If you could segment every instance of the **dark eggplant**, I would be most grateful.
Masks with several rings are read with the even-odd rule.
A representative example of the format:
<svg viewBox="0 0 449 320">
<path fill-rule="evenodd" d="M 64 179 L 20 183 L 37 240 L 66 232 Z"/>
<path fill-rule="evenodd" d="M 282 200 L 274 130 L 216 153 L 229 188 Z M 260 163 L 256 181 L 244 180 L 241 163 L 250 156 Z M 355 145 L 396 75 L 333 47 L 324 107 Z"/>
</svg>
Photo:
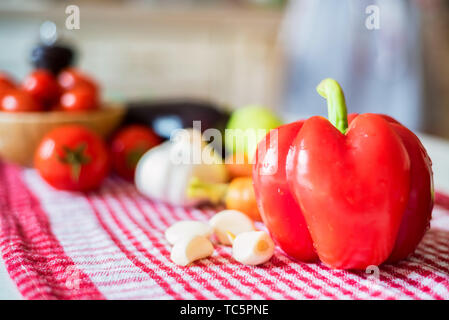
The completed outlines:
<svg viewBox="0 0 449 320">
<path fill-rule="evenodd" d="M 73 48 L 67 45 L 59 44 L 57 43 L 52 45 L 40 44 L 33 49 L 31 55 L 31 61 L 34 67 L 37 68 L 47 69 L 56 75 L 62 70 L 72 65 L 74 61 L 75 57 L 75 52 Z"/>
<path fill-rule="evenodd" d="M 210 141 L 219 154 L 224 156 L 223 148 L 224 137 L 223 133 L 229 118 L 229 113 L 220 109 L 217 105 L 207 102 L 191 100 L 161 100 L 157 101 L 138 101 L 127 103 L 128 110 L 125 119 L 125 124 L 139 123 L 149 126 L 163 139 L 169 139 L 173 130 L 184 128 L 191 128 L 193 125 L 193 121 L 201 121 L 201 130 L 203 133 L 206 129 L 215 128 L 222 132 L 222 143 L 219 145 Z"/>
</svg>

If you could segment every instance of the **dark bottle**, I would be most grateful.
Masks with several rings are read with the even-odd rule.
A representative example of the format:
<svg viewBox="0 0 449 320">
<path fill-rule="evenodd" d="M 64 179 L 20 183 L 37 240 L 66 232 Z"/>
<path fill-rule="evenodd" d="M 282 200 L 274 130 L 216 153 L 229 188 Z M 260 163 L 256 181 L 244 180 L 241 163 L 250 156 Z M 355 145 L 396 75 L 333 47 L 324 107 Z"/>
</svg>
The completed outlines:
<svg viewBox="0 0 449 320">
<path fill-rule="evenodd" d="M 72 65 L 75 59 L 75 52 L 74 48 L 61 40 L 58 37 L 56 26 L 53 22 L 47 21 L 40 26 L 40 43 L 32 49 L 31 56 L 31 61 L 34 67 L 37 68 L 47 69 L 56 75 L 62 70 Z"/>
</svg>

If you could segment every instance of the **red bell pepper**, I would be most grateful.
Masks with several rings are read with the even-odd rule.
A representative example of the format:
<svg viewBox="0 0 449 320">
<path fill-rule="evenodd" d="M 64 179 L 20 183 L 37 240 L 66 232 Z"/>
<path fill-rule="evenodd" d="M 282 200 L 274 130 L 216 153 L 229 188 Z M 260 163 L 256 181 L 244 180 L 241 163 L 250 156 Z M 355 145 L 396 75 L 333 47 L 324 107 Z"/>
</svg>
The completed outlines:
<svg viewBox="0 0 449 320">
<path fill-rule="evenodd" d="M 253 172 L 257 201 L 264 221 L 273 237 L 287 254 L 299 260 L 306 261 L 314 260 L 310 249 L 315 248 L 320 260 L 330 267 L 344 269 L 364 269 L 369 266 L 401 260 L 412 253 L 422 238 L 429 224 L 433 203 L 433 183 L 430 159 L 420 141 L 412 132 L 390 117 L 376 114 L 350 115 L 348 119 L 343 91 L 335 80 L 325 79 L 318 87 L 318 92 L 328 100 L 329 121 L 321 117 L 312 117 L 303 122 L 298 122 L 278 128 L 278 151 L 273 151 L 275 131 L 271 131 L 259 147 Z M 264 175 L 267 169 L 275 166 L 279 168 L 273 175 Z M 270 145 L 265 152 L 262 144 L 270 139 Z"/>
<path fill-rule="evenodd" d="M 318 259 L 307 225 L 301 210 L 290 190 L 286 176 L 286 170 L 285 166 L 287 157 L 291 146 L 298 133 L 303 125 L 304 121 L 300 121 L 284 125 L 276 129 L 270 131 L 264 139 L 259 143 L 253 168 L 253 181 L 256 198 L 258 203 L 259 211 L 265 224 L 269 230 L 273 239 L 287 255 L 295 259 L 306 262 L 313 261 Z M 263 151 L 260 146 L 264 147 Z"/>
</svg>

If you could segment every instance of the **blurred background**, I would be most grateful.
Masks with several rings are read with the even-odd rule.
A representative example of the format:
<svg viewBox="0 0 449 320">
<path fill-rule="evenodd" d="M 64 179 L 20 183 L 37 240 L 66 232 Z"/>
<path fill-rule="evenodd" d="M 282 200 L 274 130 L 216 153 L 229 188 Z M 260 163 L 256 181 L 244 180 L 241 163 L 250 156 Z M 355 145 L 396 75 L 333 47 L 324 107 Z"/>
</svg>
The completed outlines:
<svg viewBox="0 0 449 320">
<path fill-rule="evenodd" d="M 262 104 L 277 111 L 287 122 L 314 114 L 326 114 L 325 101 L 315 92 L 315 87 L 324 77 L 333 77 L 343 84 L 350 112 L 377 112 L 388 113 L 413 129 L 449 138 L 449 1 L 439 0 L 347 0 L 343 1 L 321 0 L 94 0 L 87 1 L 24 0 L 0 0 L 0 68 L 21 80 L 32 68 L 29 62 L 31 49 L 39 42 L 39 27 L 46 19 L 56 23 L 60 37 L 76 48 L 78 65 L 96 78 L 102 87 L 106 99 L 125 101 L 136 99 L 193 98 L 205 99 L 226 108 L 235 109 L 250 104 Z M 66 7 L 73 4 L 80 8 L 80 30 L 65 29 Z M 371 4 L 378 8 L 378 17 L 372 16 L 377 12 L 367 9 Z"/>
</svg>

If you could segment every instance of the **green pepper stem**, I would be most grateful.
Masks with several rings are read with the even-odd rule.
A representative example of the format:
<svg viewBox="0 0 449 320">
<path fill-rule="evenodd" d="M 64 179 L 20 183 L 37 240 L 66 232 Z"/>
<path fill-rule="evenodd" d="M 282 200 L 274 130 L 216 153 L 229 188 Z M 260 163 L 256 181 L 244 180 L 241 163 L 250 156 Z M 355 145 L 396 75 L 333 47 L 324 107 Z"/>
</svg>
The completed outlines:
<svg viewBox="0 0 449 320">
<path fill-rule="evenodd" d="M 209 183 L 201 181 L 196 177 L 192 177 L 188 183 L 187 192 L 187 199 L 202 199 L 207 200 L 213 204 L 218 204 L 224 201 L 228 188 L 228 184 L 224 183 Z"/>
<path fill-rule="evenodd" d="M 345 134 L 347 130 L 348 126 L 347 111 L 344 94 L 341 87 L 335 79 L 327 78 L 320 82 L 316 89 L 319 94 L 327 100 L 328 112 L 328 116 L 329 120 L 341 133 Z"/>
</svg>

